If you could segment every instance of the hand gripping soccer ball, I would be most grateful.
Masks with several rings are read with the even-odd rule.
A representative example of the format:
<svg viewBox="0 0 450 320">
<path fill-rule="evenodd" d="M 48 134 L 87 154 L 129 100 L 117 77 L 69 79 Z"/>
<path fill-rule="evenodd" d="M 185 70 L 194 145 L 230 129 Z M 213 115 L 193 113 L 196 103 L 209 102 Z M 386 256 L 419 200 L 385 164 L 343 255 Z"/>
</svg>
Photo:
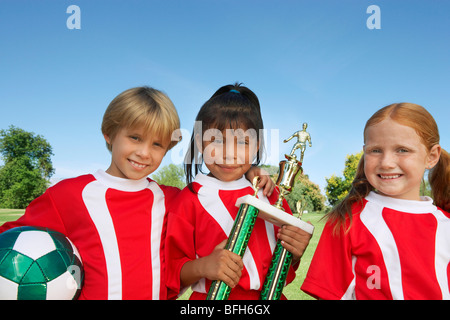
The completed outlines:
<svg viewBox="0 0 450 320">
<path fill-rule="evenodd" d="M 78 298 L 84 278 L 84 272 L 80 256 L 78 251 L 68 238 L 60 233 L 46 228 L 34 227 L 17 227 L 0 234 L 0 300 L 68 300 Z"/>
</svg>

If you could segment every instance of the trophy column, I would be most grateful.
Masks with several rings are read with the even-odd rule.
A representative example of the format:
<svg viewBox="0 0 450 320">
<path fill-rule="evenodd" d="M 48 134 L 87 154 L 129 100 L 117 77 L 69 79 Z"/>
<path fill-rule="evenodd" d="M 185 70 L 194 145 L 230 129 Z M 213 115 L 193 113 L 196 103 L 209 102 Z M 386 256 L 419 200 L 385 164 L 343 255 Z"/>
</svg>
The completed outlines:
<svg viewBox="0 0 450 320">
<path fill-rule="evenodd" d="M 226 249 L 243 257 L 259 211 L 256 207 L 246 203 L 242 203 L 239 208 L 239 210 L 226 244 L 225 249 Z M 212 282 L 206 300 L 227 300 L 232 289 L 223 281 L 216 280 Z M 258 191 L 257 186 L 259 182 L 259 177 L 255 177 L 253 181 L 253 187 L 255 191 L 254 196 L 255 197 Z"/>
<path fill-rule="evenodd" d="M 278 300 L 281 296 L 292 259 L 292 254 L 282 246 L 280 240 L 278 240 L 273 254 L 272 261 L 267 274 L 261 293 L 261 300 Z M 275 205 L 278 209 L 283 210 L 282 203 L 286 195 L 289 194 L 294 184 L 295 177 L 299 171 L 302 171 L 301 162 L 298 162 L 295 156 L 291 156 L 285 155 L 288 161 L 285 160 L 280 162 L 279 174 L 276 185 L 277 185 L 279 192 L 279 198 Z"/>
</svg>

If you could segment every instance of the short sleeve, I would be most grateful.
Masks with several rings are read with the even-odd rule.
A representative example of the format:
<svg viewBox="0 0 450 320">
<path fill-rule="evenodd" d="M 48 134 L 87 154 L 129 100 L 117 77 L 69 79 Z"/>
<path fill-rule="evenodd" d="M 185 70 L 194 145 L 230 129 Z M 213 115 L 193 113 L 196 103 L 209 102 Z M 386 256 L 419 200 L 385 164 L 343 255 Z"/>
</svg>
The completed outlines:
<svg viewBox="0 0 450 320">
<path fill-rule="evenodd" d="M 341 227 L 341 231 L 337 235 L 333 234 L 333 230 L 334 224 L 327 222 L 323 231 L 304 282 L 301 288 L 303 291 L 316 298 L 331 300 L 346 298 L 351 295 L 354 290 L 354 278 L 351 248 L 351 232 L 345 233 Z"/>
</svg>

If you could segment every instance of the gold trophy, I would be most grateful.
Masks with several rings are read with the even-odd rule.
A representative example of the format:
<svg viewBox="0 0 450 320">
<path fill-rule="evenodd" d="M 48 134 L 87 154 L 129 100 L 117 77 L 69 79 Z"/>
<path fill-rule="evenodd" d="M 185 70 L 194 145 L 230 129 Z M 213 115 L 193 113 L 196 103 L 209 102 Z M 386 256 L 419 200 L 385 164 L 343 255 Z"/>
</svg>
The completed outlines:
<svg viewBox="0 0 450 320">
<path fill-rule="evenodd" d="M 285 212 L 282 206 L 284 199 L 291 191 L 294 184 L 295 178 L 302 169 L 302 163 L 307 141 L 311 148 L 311 137 L 307 131 L 306 133 L 307 123 L 303 123 L 303 130 L 296 132 L 283 142 L 287 142 L 296 136 L 297 140 L 291 151 L 290 155 L 285 155 L 286 160 L 279 162 L 279 173 L 276 185 L 279 192 L 279 196 L 274 206 L 272 206 L 255 197 L 247 195 L 238 199 L 236 205 L 237 206 L 244 204 L 251 205 L 259 210 L 258 217 L 270 222 L 280 227 L 283 225 L 293 225 L 311 234 L 315 231 L 313 226 Z M 284 286 L 288 270 L 290 266 L 292 258 L 292 254 L 282 247 L 281 243 L 278 241 L 272 257 L 272 262 L 269 268 L 261 294 L 261 300 L 278 300 L 281 296 Z M 300 161 L 298 161 L 294 151 L 301 148 L 301 154 Z"/>
<path fill-rule="evenodd" d="M 295 178 L 299 172 L 303 172 L 302 164 L 306 147 L 306 142 L 309 141 L 309 146 L 312 146 L 310 134 L 306 131 L 307 123 L 303 123 L 303 130 L 296 132 L 288 138 L 284 140 L 285 143 L 297 136 L 297 140 L 292 149 L 290 155 L 284 155 L 288 161 L 284 160 L 280 162 L 279 175 L 276 184 L 280 194 L 276 206 L 278 209 L 282 210 L 282 202 L 286 195 L 290 193 L 295 182 Z M 292 259 L 292 254 L 282 247 L 280 241 L 278 241 L 272 257 L 272 261 L 267 274 L 261 293 L 261 300 L 279 300 L 281 296 Z M 301 148 L 301 154 L 300 161 L 298 161 L 294 151 Z M 314 229 L 312 226 L 311 235 Z M 300 211 L 298 216 L 301 217 Z M 301 221 L 299 218 L 297 221 Z"/>
</svg>

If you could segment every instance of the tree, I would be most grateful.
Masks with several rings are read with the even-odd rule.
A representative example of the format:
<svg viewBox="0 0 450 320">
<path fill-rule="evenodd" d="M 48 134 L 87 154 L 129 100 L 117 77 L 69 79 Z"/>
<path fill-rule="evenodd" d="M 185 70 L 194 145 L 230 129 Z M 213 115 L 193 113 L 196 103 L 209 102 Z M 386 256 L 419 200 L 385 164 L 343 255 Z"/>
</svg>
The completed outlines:
<svg viewBox="0 0 450 320">
<path fill-rule="evenodd" d="M 326 194 L 329 204 L 333 206 L 343 199 L 348 193 L 356 173 L 357 167 L 361 158 L 364 152 L 362 151 L 356 154 L 347 155 L 345 163 L 345 167 L 343 171 L 343 177 L 339 177 L 333 174 L 330 178 L 326 178 L 327 185 L 326 188 Z"/>
<path fill-rule="evenodd" d="M 154 180 L 159 184 L 177 187 L 181 189 L 185 187 L 186 185 L 184 181 L 185 180 L 184 171 L 181 166 L 177 166 L 173 164 L 169 164 L 168 166 L 165 166 L 160 169 L 153 175 L 150 177 Z"/>
<path fill-rule="evenodd" d="M 0 207 L 7 208 L 24 208 L 34 199 L 42 194 L 50 184 L 49 180 L 54 172 L 50 156 L 53 155 L 51 146 L 42 136 L 11 126 L 7 130 L 0 130 L 0 154 L 4 163 L 0 168 Z"/>
<path fill-rule="evenodd" d="M 320 187 L 316 184 L 310 181 L 308 175 L 298 174 L 295 180 L 294 186 L 292 189 L 291 193 L 286 196 L 286 199 L 290 207 L 293 212 L 297 212 L 297 202 L 301 200 L 301 210 L 312 211 L 322 211 L 324 208 L 325 197 L 320 193 Z"/>
<path fill-rule="evenodd" d="M 332 206 L 333 206 L 344 198 L 347 194 L 349 190 L 349 187 L 345 181 L 342 177 L 339 177 L 333 174 L 330 178 L 326 178 L 327 185 L 325 189 L 326 194 L 328 203 Z"/>
<path fill-rule="evenodd" d="M 264 170 L 276 181 L 276 180 L 278 173 L 279 168 L 275 166 L 269 165 L 260 165 L 259 167 Z"/>
</svg>

